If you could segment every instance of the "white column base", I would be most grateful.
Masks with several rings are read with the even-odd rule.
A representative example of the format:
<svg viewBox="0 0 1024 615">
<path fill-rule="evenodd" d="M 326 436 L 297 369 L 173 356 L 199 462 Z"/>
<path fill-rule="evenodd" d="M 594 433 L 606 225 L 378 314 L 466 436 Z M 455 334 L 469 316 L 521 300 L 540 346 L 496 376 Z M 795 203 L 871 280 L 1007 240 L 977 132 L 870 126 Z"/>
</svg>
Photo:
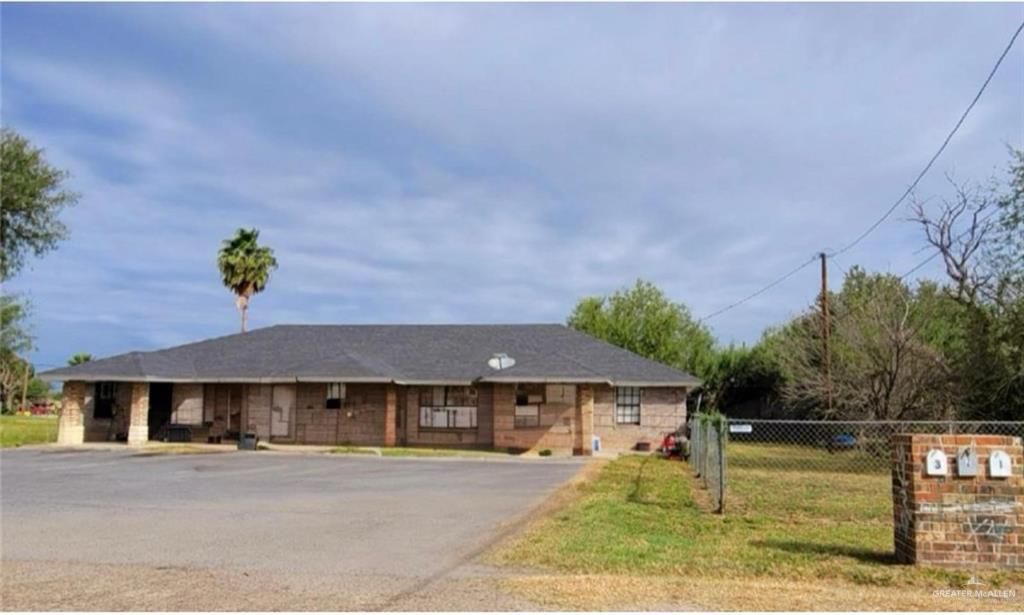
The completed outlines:
<svg viewBox="0 0 1024 615">
<path fill-rule="evenodd" d="M 85 430 L 83 425 L 72 425 L 58 424 L 58 432 L 57 445 L 70 446 L 79 445 L 84 443 L 84 436 Z"/>
<path fill-rule="evenodd" d="M 136 426 L 134 425 L 129 427 L 127 443 L 130 446 L 143 446 L 148 442 L 149 436 L 148 425 Z"/>
</svg>

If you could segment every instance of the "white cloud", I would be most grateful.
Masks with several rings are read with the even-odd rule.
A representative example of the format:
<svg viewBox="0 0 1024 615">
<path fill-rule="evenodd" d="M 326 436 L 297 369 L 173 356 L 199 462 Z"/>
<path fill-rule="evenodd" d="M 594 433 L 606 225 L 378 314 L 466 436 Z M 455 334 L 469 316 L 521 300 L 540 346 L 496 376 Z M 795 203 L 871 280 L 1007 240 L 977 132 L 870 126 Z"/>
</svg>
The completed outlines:
<svg viewBox="0 0 1024 615">
<path fill-rule="evenodd" d="M 213 267 L 218 242 L 239 226 L 257 225 L 282 262 L 267 292 L 253 301 L 253 325 L 277 322 L 561 321 L 580 295 L 608 292 L 639 277 L 653 279 L 700 316 L 737 300 L 821 249 L 848 241 L 893 200 L 931 153 L 993 59 L 988 52 L 968 55 L 956 43 L 994 35 L 1005 9 L 853 7 L 688 7 L 232 6 L 155 7 L 133 13 L 127 23 L 145 33 L 180 32 L 179 44 L 198 47 L 211 62 L 175 66 L 156 52 L 70 54 L 39 45 L 4 43 L 4 112 L 61 166 L 72 169 L 84 201 L 68 214 L 73 238 L 13 284 L 35 295 L 47 356 L 69 355 L 68 327 L 102 321 L 96 336 L 123 329 L 122 342 L 153 346 L 234 329 L 236 315 Z M 943 163 L 969 159 L 965 173 L 986 172 L 1002 160 L 1007 123 L 1021 103 L 1019 88 L 994 87 Z M 806 306 L 815 294 L 816 270 L 809 270 L 712 323 L 723 339 L 755 339 L 760 329 Z M 883 227 L 850 262 L 902 271 L 918 259 L 915 230 L 895 221 Z M 32 98 L 83 122 L 77 125 L 39 114 L 22 101 Z M 126 19 L 118 8 L 103 8 L 104 26 Z M 1021 71 L 1021 53 L 1014 53 L 1001 77 Z M 950 23 L 962 25 L 937 43 L 933 31 Z M 77 333 L 73 344 L 108 344 Z M 152 38 L 153 50 L 166 52 L 166 39 Z"/>
</svg>

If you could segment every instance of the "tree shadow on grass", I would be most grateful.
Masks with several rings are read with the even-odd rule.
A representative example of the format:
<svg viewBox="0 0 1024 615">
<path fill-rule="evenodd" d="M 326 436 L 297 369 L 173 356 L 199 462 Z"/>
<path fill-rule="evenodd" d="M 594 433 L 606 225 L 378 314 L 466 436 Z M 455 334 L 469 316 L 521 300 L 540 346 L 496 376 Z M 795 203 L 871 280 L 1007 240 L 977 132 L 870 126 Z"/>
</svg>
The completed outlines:
<svg viewBox="0 0 1024 615">
<path fill-rule="evenodd" d="M 779 550 L 792 553 L 816 555 L 850 557 L 868 563 L 888 565 L 897 565 L 898 563 L 893 552 L 856 547 L 847 545 L 818 543 L 805 541 L 768 539 L 764 540 L 751 541 L 753 546 Z"/>
<path fill-rule="evenodd" d="M 641 494 L 641 490 L 643 489 L 644 473 L 646 466 L 650 458 L 644 458 L 638 466 L 636 475 L 633 479 L 630 491 L 626 500 L 632 503 L 647 504 L 654 503 L 644 499 Z"/>
</svg>

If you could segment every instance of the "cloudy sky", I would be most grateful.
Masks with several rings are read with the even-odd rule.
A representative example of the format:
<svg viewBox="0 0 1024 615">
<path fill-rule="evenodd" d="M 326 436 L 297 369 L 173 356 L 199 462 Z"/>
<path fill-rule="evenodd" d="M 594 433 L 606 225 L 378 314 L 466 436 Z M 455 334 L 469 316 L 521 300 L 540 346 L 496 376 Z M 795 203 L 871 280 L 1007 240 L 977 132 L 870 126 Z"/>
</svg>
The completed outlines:
<svg viewBox="0 0 1024 615">
<path fill-rule="evenodd" d="M 240 226 L 257 226 L 281 262 L 267 291 L 253 299 L 250 323 L 561 322 L 582 295 L 606 293 L 640 278 L 652 280 L 701 317 L 744 296 L 823 249 L 837 248 L 859 234 L 906 189 L 966 106 L 1024 15 L 1023 5 L 589 5 L 460 6 L 2 5 L 2 121 L 45 148 L 50 161 L 74 174 L 69 184 L 83 196 L 65 218 L 72 235 L 57 251 L 35 260 L 3 290 L 31 296 L 39 364 L 59 364 L 77 350 L 99 355 L 164 346 L 235 331 L 238 325 L 232 296 L 221 285 L 214 261 L 220 241 Z M 981 180 L 1005 169 L 1008 144 L 1024 144 L 1024 45 L 1019 43 L 920 191 L 924 197 L 943 193 L 943 172 Z M 812 266 L 758 298 L 708 321 L 721 341 L 755 341 L 763 329 L 805 308 L 814 298 L 818 272 Z M 871 237 L 837 261 L 900 274 L 922 259 L 921 239 L 902 208 Z"/>
</svg>

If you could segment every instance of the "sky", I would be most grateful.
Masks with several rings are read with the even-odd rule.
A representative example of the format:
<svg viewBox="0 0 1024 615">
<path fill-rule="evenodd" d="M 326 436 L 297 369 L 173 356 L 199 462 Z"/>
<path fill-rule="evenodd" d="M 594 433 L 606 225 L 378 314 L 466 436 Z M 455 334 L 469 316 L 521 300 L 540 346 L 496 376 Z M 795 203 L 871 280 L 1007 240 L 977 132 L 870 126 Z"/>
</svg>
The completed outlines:
<svg viewBox="0 0 1024 615">
<path fill-rule="evenodd" d="M 266 291 L 251 301 L 250 327 L 287 323 L 451 323 L 564 322 L 577 300 L 647 279 L 700 318 L 744 297 L 819 252 L 845 245 L 877 219 L 909 185 L 962 113 L 1024 16 L 1022 4 L 974 5 L 114 5 L 4 4 L 0 10 L 0 110 L 3 122 L 43 148 L 50 162 L 72 173 L 67 183 L 82 199 L 63 215 L 71 235 L 56 251 L 35 259 L 3 289 L 30 298 L 37 367 L 61 366 L 76 351 L 98 356 L 153 349 L 235 332 L 239 325 L 232 295 L 222 285 L 215 264 L 221 241 L 240 227 L 257 227 L 280 263 Z M 982 181 L 1005 172 L 1009 145 L 1024 145 L 1024 40 L 1018 42 L 977 106 L 917 192 L 935 200 L 950 192 L 944 175 Z M 747 343 L 811 305 L 819 286 L 818 267 L 809 267 L 764 294 L 706 322 L 721 342 Z M 869 238 L 835 261 L 830 285 L 839 286 L 843 267 L 902 273 L 927 256 L 920 232 L 903 206 Z M 940 278 L 936 261 L 916 275 Z"/>
</svg>

